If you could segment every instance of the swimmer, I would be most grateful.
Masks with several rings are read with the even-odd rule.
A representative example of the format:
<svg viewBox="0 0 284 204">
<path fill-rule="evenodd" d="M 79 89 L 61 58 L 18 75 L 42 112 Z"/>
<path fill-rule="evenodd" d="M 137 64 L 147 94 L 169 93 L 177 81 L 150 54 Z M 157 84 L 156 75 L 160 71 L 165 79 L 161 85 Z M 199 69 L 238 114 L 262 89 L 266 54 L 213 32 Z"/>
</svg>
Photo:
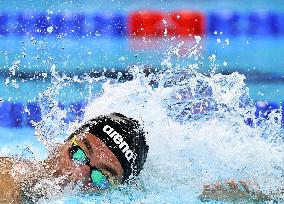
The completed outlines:
<svg viewBox="0 0 284 204">
<path fill-rule="evenodd" d="M 54 149 L 50 152 L 46 160 L 40 161 L 34 161 L 13 157 L 5 157 L 0 158 L 0 203 L 14 203 L 37 202 L 41 199 L 51 198 L 54 196 L 59 196 L 65 191 L 63 189 L 74 190 L 85 193 L 101 192 L 113 186 L 128 182 L 139 175 L 145 163 L 148 151 L 148 146 L 145 140 L 145 134 L 137 121 L 118 113 L 111 113 L 113 114 L 100 116 L 94 119 L 90 120 L 72 134 L 63 144 L 55 145 Z"/>
<path fill-rule="evenodd" d="M 233 202 L 242 202 L 240 203 L 249 202 L 260 202 L 271 201 L 275 198 L 276 198 L 280 195 L 282 195 L 283 197 L 284 189 L 278 191 L 273 193 L 271 191 L 270 195 L 267 195 L 261 191 L 260 187 L 256 183 L 251 180 L 242 180 L 238 181 L 232 180 L 227 180 L 225 181 L 219 181 L 214 184 L 212 184 L 204 185 L 203 190 L 200 196 L 199 197 L 201 201 L 210 201 L 216 200 L 214 201 Z"/>
</svg>

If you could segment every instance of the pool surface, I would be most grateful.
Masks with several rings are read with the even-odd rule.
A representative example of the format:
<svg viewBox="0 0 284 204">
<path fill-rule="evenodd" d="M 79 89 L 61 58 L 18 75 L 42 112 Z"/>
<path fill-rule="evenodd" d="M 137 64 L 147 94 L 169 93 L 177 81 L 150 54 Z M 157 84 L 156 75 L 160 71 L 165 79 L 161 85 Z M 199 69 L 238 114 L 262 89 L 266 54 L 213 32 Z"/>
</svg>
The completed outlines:
<svg viewBox="0 0 284 204">
<path fill-rule="evenodd" d="M 244 1 L 157 1 L 90 1 L 60 1 L 54 0 L 46 2 L 20 1 L 0 1 L 0 128 L 0 156 L 18 156 L 30 159 L 43 160 L 56 143 L 61 143 L 78 127 L 86 121 L 102 114 L 118 112 L 142 122 L 150 149 L 145 167 L 136 181 L 127 185 L 120 185 L 101 193 L 81 195 L 78 191 L 63 190 L 59 196 L 56 187 L 48 189 L 49 197 L 37 203 L 180 203 L 202 203 L 199 197 L 205 184 L 228 179 L 243 180 L 254 180 L 264 192 L 280 203 L 284 201 L 284 195 L 274 193 L 284 186 L 284 145 L 283 128 L 284 120 L 282 116 L 284 103 L 283 62 L 284 33 L 279 20 L 274 33 L 273 21 L 284 19 L 283 11 L 284 5 L 280 0 L 269 2 L 258 0 L 251 5 Z M 189 11 L 196 11 L 204 17 L 202 24 L 205 28 L 201 36 L 174 36 L 166 31 L 157 35 L 155 29 L 152 36 L 135 36 L 130 31 L 130 18 L 135 12 L 139 14 L 140 10 L 147 11 L 149 15 L 155 14 L 167 16 L 174 12 Z M 50 32 L 46 33 L 49 19 L 65 13 L 70 21 L 66 28 L 67 35 L 57 35 L 58 28 L 48 27 Z M 94 16 L 98 19 L 97 27 L 101 32 L 86 35 Z M 24 21 L 27 16 L 36 21 L 38 30 L 29 30 L 33 25 Z M 160 27 L 149 25 L 157 29 L 172 25 L 162 18 Z M 114 34 L 115 29 L 122 30 L 118 35 Z M 205 203 L 224 203 L 216 201 L 209 201 Z M 110 12 L 113 16 L 109 23 L 109 16 Z M 118 17 L 121 21 L 113 23 Z M 6 25 L 6 17 L 10 19 Z"/>
</svg>

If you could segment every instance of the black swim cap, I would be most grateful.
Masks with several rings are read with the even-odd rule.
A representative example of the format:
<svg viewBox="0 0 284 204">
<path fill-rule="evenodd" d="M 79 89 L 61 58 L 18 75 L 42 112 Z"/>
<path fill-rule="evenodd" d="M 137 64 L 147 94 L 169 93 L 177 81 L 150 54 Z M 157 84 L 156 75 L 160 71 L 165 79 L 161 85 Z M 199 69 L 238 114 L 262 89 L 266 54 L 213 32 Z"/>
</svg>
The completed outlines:
<svg viewBox="0 0 284 204">
<path fill-rule="evenodd" d="M 103 115 L 88 121 L 81 127 L 74 132 L 70 137 L 71 138 L 75 135 L 85 132 L 88 132 L 94 135 L 104 142 L 108 148 L 112 151 L 119 161 L 124 171 L 123 174 L 123 182 L 133 177 L 138 175 L 143 168 L 144 163 L 145 163 L 149 147 L 146 143 L 145 134 L 138 121 L 132 118 L 129 118 L 119 113 L 114 113 L 107 115 Z"/>
</svg>

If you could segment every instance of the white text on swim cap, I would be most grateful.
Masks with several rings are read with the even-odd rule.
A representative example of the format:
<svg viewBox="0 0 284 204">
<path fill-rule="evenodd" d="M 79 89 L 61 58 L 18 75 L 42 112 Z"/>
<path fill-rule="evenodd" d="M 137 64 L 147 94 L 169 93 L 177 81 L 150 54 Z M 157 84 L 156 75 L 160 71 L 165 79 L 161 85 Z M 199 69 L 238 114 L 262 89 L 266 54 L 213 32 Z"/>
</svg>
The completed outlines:
<svg viewBox="0 0 284 204">
<path fill-rule="evenodd" d="M 130 161 L 134 156 L 134 155 L 133 151 L 129 149 L 129 145 L 124 141 L 122 136 L 118 133 L 111 127 L 109 125 L 105 125 L 103 129 L 103 131 L 109 135 L 113 140 L 115 144 L 119 145 L 119 147 L 124 154 L 127 160 Z"/>
</svg>

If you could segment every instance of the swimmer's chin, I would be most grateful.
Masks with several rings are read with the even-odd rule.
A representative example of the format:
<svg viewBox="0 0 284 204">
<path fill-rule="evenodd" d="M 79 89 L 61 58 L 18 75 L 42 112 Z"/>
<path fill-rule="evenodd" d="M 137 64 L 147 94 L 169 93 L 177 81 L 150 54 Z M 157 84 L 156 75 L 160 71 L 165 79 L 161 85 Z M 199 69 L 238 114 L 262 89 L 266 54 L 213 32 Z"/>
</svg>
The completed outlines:
<svg viewBox="0 0 284 204">
<path fill-rule="evenodd" d="M 110 187 L 112 188 L 102 189 L 98 189 L 98 188 L 93 186 L 92 184 L 86 185 L 84 186 L 79 184 L 78 186 L 77 184 L 78 193 L 84 195 L 92 196 L 99 195 L 103 193 L 109 192 L 114 188 Z"/>
</svg>

